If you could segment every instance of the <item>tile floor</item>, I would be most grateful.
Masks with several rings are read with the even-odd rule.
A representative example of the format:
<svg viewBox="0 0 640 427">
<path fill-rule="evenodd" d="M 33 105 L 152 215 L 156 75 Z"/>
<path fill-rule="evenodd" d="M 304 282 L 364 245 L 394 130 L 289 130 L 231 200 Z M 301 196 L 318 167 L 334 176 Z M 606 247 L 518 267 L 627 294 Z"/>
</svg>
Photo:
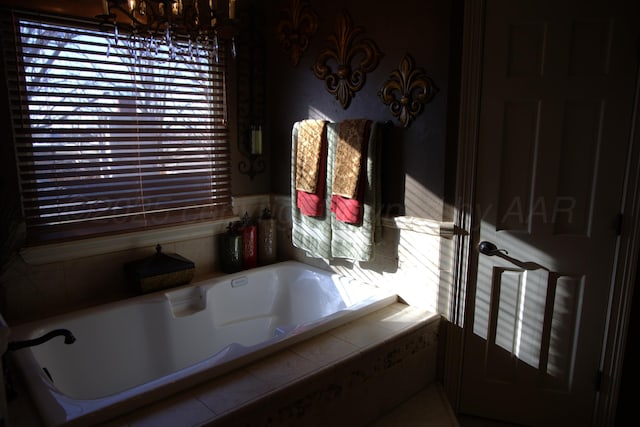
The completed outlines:
<svg viewBox="0 0 640 427">
<path fill-rule="evenodd" d="M 465 415 L 458 415 L 458 419 L 461 427 L 523 427 L 525 426 L 509 423 L 503 422 L 482 418 Z"/>
<path fill-rule="evenodd" d="M 457 419 L 439 384 L 433 383 L 411 398 L 390 413 L 373 423 L 368 427 L 467 427 L 460 424 Z"/>
<path fill-rule="evenodd" d="M 519 425 L 466 415 L 456 415 L 446 397 L 440 383 L 434 383 L 423 390 L 382 418 L 367 427 L 524 427 Z"/>
</svg>

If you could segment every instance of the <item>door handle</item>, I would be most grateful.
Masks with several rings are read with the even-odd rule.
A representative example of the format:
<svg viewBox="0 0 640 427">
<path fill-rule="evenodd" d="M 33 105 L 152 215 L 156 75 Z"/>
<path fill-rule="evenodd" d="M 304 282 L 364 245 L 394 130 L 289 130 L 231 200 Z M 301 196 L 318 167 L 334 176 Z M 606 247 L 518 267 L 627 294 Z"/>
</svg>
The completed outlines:
<svg viewBox="0 0 640 427">
<path fill-rule="evenodd" d="M 524 262 L 514 258 L 508 255 L 508 251 L 504 249 L 500 249 L 493 243 L 489 241 L 481 241 L 478 246 L 479 252 L 485 255 L 490 256 L 498 255 L 499 257 L 504 259 L 518 266 L 523 269 L 528 270 L 537 270 L 542 269 L 551 272 L 551 270 L 535 262 Z"/>
<path fill-rule="evenodd" d="M 481 241 L 478 246 L 479 252 L 485 255 L 489 256 L 493 256 L 500 253 L 508 254 L 508 251 L 504 249 L 498 249 L 498 247 L 493 243 L 489 241 Z"/>
</svg>

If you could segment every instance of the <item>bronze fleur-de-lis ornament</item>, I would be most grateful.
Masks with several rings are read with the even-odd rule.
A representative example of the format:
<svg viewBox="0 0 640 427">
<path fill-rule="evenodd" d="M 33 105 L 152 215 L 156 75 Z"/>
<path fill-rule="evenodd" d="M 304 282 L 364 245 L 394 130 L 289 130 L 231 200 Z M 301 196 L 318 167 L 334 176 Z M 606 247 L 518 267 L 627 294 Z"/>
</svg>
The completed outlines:
<svg viewBox="0 0 640 427">
<path fill-rule="evenodd" d="M 291 63 L 295 66 L 297 66 L 303 53 L 307 50 L 310 40 L 317 31 L 318 25 L 318 17 L 315 11 L 309 6 L 308 1 L 300 0 L 291 0 L 290 6 L 282 11 L 282 17 L 276 28 L 277 37 L 283 50 L 289 55 Z"/>
<path fill-rule="evenodd" d="M 374 70 L 383 56 L 372 39 L 356 39 L 365 31 L 361 26 L 354 27 L 352 19 L 344 10 L 339 18 L 336 33 L 329 36 L 328 39 L 332 46 L 322 50 L 312 68 L 315 75 L 320 79 L 324 80 L 328 91 L 336 97 L 344 109 L 348 107 L 353 97 L 363 86 L 366 80 L 366 74 Z M 336 63 L 335 69 L 327 64 L 331 59 Z"/>
<path fill-rule="evenodd" d="M 390 110 L 394 117 L 398 118 L 401 124 L 406 128 L 410 123 L 422 111 L 423 105 L 433 99 L 438 90 L 422 68 L 415 68 L 414 60 L 408 53 L 401 61 L 399 68 L 393 71 L 378 94 L 385 105 L 389 105 Z"/>
</svg>

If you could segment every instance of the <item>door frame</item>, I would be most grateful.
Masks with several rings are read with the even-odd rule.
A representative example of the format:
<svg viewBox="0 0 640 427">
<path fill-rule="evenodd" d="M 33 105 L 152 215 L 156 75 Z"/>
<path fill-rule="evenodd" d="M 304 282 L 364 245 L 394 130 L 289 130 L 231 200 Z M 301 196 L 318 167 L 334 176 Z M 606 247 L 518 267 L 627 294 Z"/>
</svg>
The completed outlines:
<svg viewBox="0 0 640 427">
<path fill-rule="evenodd" d="M 476 276 L 478 255 L 473 243 L 478 240 L 480 218 L 474 209 L 476 177 L 484 34 L 484 14 L 487 0 L 464 0 L 459 120 L 457 148 L 456 183 L 454 213 L 455 226 L 452 289 L 453 298 L 450 318 L 446 326 L 445 354 L 443 366 L 443 387 L 455 411 L 459 412 L 463 360 L 465 319 L 468 307 L 467 301 L 472 301 L 474 291 L 469 286 Z M 636 68 L 636 81 L 633 117 L 625 175 L 625 181 L 621 211 L 623 220 L 617 244 L 607 315 L 607 322 L 601 356 L 602 383 L 595 405 L 594 426 L 613 425 L 621 380 L 633 291 L 636 280 L 640 247 L 640 132 L 636 128 L 640 121 L 639 101 L 640 97 L 640 72 Z"/>
</svg>

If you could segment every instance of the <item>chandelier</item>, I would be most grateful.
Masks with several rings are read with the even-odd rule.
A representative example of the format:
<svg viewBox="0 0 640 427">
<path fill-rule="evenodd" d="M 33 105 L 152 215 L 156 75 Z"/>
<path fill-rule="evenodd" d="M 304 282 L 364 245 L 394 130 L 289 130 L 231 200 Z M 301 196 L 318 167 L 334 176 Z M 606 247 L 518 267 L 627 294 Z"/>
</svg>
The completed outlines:
<svg viewBox="0 0 640 427">
<path fill-rule="evenodd" d="M 215 58 L 217 63 L 219 45 L 218 38 L 231 39 L 231 55 L 236 57 L 236 48 L 233 25 L 235 18 L 235 0 L 229 0 L 228 7 L 220 0 L 102 0 L 102 13 L 97 18 L 114 26 L 114 44 L 124 43 L 130 50 L 153 56 L 160 49 L 168 49 L 171 59 L 180 56 L 201 56 L 202 52 Z"/>
</svg>

